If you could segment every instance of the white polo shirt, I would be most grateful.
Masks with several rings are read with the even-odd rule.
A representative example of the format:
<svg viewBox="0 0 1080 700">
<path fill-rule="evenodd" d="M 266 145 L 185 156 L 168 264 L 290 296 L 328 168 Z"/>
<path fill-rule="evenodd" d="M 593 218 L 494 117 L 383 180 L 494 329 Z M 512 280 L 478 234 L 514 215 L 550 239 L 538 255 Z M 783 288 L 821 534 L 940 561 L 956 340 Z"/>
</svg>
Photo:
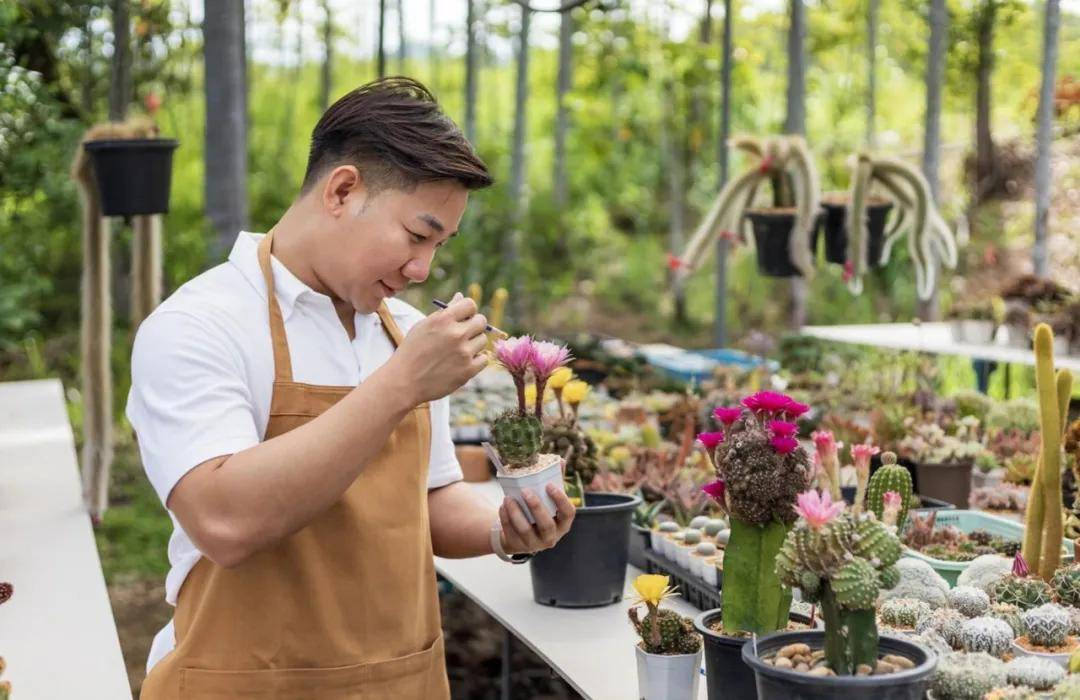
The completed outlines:
<svg viewBox="0 0 1080 700">
<path fill-rule="evenodd" d="M 274 372 L 265 283 L 257 260 L 257 246 L 263 235 L 241 231 L 226 262 L 190 280 L 163 302 L 139 327 L 132 352 L 132 383 L 125 412 L 137 436 L 143 466 L 163 505 L 177 482 L 191 469 L 214 457 L 236 453 L 261 442 L 268 422 Z M 284 318 L 295 381 L 319 385 L 356 386 L 390 358 L 393 348 L 377 314 L 354 314 L 355 340 L 350 340 L 329 297 L 311 290 L 276 259 L 271 259 L 276 295 Z M 431 448 L 428 485 L 431 490 L 462 479 L 449 429 L 449 399 L 431 402 Z M 174 529 L 167 549 L 171 568 L 166 579 L 166 600 L 174 606 L 183 581 L 202 555 L 170 511 Z M 425 315 L 407 303 L 391 298 L 386 304 L 404 334 Z M 153 640 L 147 670 L 176 646 L 171 621 Z"/>
</svg>

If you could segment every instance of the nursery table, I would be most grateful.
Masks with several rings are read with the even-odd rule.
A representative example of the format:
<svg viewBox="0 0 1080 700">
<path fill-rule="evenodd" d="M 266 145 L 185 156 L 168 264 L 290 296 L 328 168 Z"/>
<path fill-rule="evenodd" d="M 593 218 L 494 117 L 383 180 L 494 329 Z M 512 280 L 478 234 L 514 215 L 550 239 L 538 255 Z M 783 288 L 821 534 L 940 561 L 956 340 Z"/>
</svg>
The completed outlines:
<svg viewBox="0 0 1080 700">
<path fill-rule="evenodd" d="M 8 666 L 2 678 L 10 681 L 14 698 L 78 698 L 110 700 L 132 698 L 90 520 L 83 504 L 73 436 L 65 407 L 63 387 L 58 380 L 0 383 L 0 532 L 5 533 L 0 553 L 0 580 L 13 583 L 14 596 L 0 607 L 0 654 Z"/>
<path fill-rule="evenodd" d="M 627 617 L 627 610 L 634 595 L 631 583 L 641 571 L 628 566 L 624 602 L 602 607 L 573 609 L 544 606 L 533 602 L 529 565 L 510 565 L 492 555 L 457 560 L 436 558 L 436 570 L 505 627 L 508 636 L 504 643 L 503 698 L 509 698 L 508 665 L 509 635 L 516 636 L 546 662 L 583 697 L 598 700 L 632 700 L 638 697 L 635 647 L 637 637 Z M 502 492 L 496 481 L 468 484 L 495 504 L 502 500 Z M 663 604 L 689 617 L 701 612 L 679 597 L 666 600 Z M 702 675 L 699 690 L 699 698 L 707 698 L 705 679 Z"/>
</svg>

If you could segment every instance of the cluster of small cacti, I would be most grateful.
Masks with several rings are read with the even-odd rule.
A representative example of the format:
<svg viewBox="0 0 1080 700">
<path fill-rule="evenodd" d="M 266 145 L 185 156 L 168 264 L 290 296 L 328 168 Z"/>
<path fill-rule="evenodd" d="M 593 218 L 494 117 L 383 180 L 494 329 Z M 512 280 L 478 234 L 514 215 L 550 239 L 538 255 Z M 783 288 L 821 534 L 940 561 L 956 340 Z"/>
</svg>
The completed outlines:
<svg viewBox="0 0 1080 700">
<path fill-rule="evenodd" d="M 878 615 L 881 623 L 892 627 L 906 629 L 915 629 L 919 621 L 932 613 L 929 605 L 923 601 L 914 599 L 894 598 L 882 602 Z"/>
<path fill-rule="evenodd" d="M 1010 650 L 1014 636 L 1013 628 L 1003 620 L 987 616 L 983 616 L 966 620 L 961 627 L 961 647 L 968 652 L 984 652 L 999 658 Z"/>
<path fill-rule="evenodd" d="M 1049 660 L 1033 656 L 1017 657 L 1005 664 L 1005 668 L 1008 682 L 1014 685 L 1025 686 L 1035 690 L 1048 690 L 1052 688 L 1065 677 L 1065 670 L 1058 664 Z"/>
<path fill-rule="evenodd" d="M 641 640 L 641 648 L 648 653 L 669 655 L 678 654 L 694 654 L 701 648 L 701 638 L 695 629 L 692 620 L 669 609 L 658 607 L 664 599 L 674 594 L 674 589 L 668 585 L 670 580 L 666 575 L 644 574 L 637 577 L 633 585 L 639 597 L 628 611 L 630 621 Z M 646 613 L 642 618 L 639 614 L 636 604 L 645 603 Z"/>
<path fill-rule="evenodd" d="M 541 450 L 546 453 L 559 455 L 565 459 L 567 474 L 579 474 L 585 485 L 591 483 L 598 470 L 598 458 L 596 445 L 592 438 L 581 428 L 572 416 L 548 421 L 543 429 Z"/>
<path fill-rule="evenodd" d="M 932 631 L 940 635 L 951 649 L 958 649 L 962 648 L 961 630 L 966 618 L 956 610 L 949 608 L 939 608 L 921 617 L 916 624 L 916 632 L 920 634 Z"/>
<path fill-rule="evenodd" d="M 986 592 L 973 586 L 957 586 L 948 593 L 948 602 L 951 607 L 967 617 L 977 617 L 986 613 L 990 606 L 990 598 Z"/>
<path fill-rule="evenodd" d="M 1061 602 L 1074 607 L 1080 607 L 1080 565 L 1075 563 L 1058 569 L 1054 574 L 1051 580 L 1051 585 Z"/>
<path fill-rule="evenodd" d="M 941 657 L 931 683 L 931 688 L 936 699 L 943 700 L 980 700 L 993 688 L 1007 684 L 1007 676 L 1004 662 L 983 652 L 966 654 L 952 654 Z"/>
<path fill-rule="evenodd" d="M 988 615 L 1004 621 L 1009 624 L 1013 631 L 1015 636 L 1019 636 L 1024 633 L 1024 628 L 1021 616 L 1022 612 L 1018 606 L 1008 603 L 994 603 L 989 608 Z"/>
<path fill-rule="evenodd" d="M 1071 627 L 1071 619 L 1069 614 L 1062 606 L 1052 603 L 1048 603 L 1028 611 L 1022 615 L 1022 620 L 1028 639 L 1034 646 L 1046 648 L 1054 648 L 1062 646 L 1068 638 Z"/>
<path fill-rule="evenodd" d="M 906 521 L 908 509 L 912 499 L 912 481 L 910 472 L 904 467 L 897 465 L 896 453 L 891 452 L 884 452 L 881 456 L 882 465 L 870 478 L 867 490 L 867 508 L 874 513 L 879 521 L 884 521 L 884 506 L 885 494 L 889 492 L 897 493 L 900 497 L 900 508 L 896 521 L 898 528 L 902 528 Z"/>
</svg>

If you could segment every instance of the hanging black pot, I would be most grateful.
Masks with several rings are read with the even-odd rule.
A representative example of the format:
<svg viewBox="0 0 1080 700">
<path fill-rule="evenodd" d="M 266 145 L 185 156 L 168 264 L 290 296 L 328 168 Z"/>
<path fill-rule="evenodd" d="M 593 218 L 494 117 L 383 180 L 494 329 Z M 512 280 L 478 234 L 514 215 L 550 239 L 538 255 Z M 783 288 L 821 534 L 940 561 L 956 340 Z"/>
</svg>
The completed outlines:
<svg viewBox="0 0 1080 700">
<path fill-rule="evenodd" d="M 845 196 L 823 200 L 821 205 L 825 213 L 820 220 L 820 227 L 815 230 L 815 251 L 818 233 L 823 229 L 825 240 L 825 256 L 828 263 L 845 264 L 847 257 L 847 248 L 846 211 L 849 199 Z M 871 198 L 868 208 L 868 234 L 867 245 L 868 263 L 870 267 L 879 267 L 885 238 L 885 227 L 889 212 L 893 206 L 891 202 L 878 198 Z"/>
<path fill-rule="evenodd" d="M 751 210 L 746 214 L 752 224 L 759 271 L 765 276 L 776 277 L 790 277 L 799 276 L 800 272 L 792 263 L 790 256 L 789 245 L 796 217 L 795 210 L 790 208 Z"/>
<path fill-rule="evenodd" d="M 621 601 L 625 586 L 631 521 L 634 509 L 641 503 L 640 497 L 633 495 L 586 492 L 584 506 L 578 508 L 571 528 L 555 547 L 538 553 L 529 561 L 534 599 L 537 603 L 558 607 L 591 607 L 607 605 Z"/>
<path fill-rule="evenodd" d="M 101 203 L 102 213 L 106 216 L 126 216 L 168 213 L 173 151 L 179 144 L 174 139 L 88 140 L 83 145 L 90 154 Z"/>
</svg>

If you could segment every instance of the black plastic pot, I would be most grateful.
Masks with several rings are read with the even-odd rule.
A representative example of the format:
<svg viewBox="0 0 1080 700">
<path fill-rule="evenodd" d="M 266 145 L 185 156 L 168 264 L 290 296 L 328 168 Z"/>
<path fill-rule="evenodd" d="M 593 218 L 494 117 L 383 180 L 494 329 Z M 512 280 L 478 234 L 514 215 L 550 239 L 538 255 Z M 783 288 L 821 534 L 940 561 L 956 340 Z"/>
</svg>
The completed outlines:
<svg viewBox="0 0 1080 700">
<path fill-rule="evenodd" d="M 539 552 L 530 560 L 530 567 L 534 600 L 540 604 L 561 607 L 595 607 L 620 602 L 625 585 L 631 520 L 634 509 L 641 503 L 640 496 L 587 491 L 584 506 L 578 508 L 570 531 L 551 549 Z"/>
<path fill-rule="evenodd" d="M 720 608 L 703 611 L 694 620 L 695 629 L 702 635 L 706 672 L 706 682 L 709 700 L 752 700 L 757 697 L 753 669 L 743 662 L 742 648 L 749 640 L 748 638 L 732 637 L 715 632 L 710 627 L 711 623 L 721 618 L 722 612 Z M 810 624 L 810 617 L 796 613 L 792 613 L 789 618 L 793 621 Z"/>
<path fill-rule="evenodd" d="M 85 142 L 84 146 L 90 155 L 101 202 L 102 212 L 104 216 L 124 216 L 168 213 L 173 151 L 179 145 L 175 139 L 133 139 L 128 140 L 102 140 Z"/>
<path fill-rule="evenodd" d="M 817 249 L 817 239 L 819 232 L 824 231 L 826 260 L 831 263 L 844 264 L 847 258 L 846 201 L 833 200 L 823 201 L 821 205 L 824 211 L 819 228 L 815 229 L 813 249 Z M 879 267 L 885 238 L 884 231 L 889 212 L 893 203 L 883 200 L 870 203 L 868 207 L 868 236 L 867 243 L 868 263 L 869 267 Z"/>
<path fill-rule="evenodd" d="M 799 271 L 791 262 L 789 246 L 795 220 L 794 209 L 750 210 L 747 215 L 752 224 L 759 271 L 764 275 L 774 277 L 792 277 L 800 275 Z"/>
<path fill-rule="evenodd" d="M 631 523 L 630 530 L 628 552 L 628 563 L 633 566 L 644 571 L 647 570 L 648 562 L 645 555 L 650 543 L 650 530 Z"/>
<path fill-rule="evenodd" d="M 961 508 L 968 509 L 972 485 L 971 477 L 973 464 L 970 460 L 966 462 L 943 464 L 919 463 L 916 468 L 918 478 L 920 495 L 925 495 L 951 503 Z"/>
<path fill-rule="evenodd" d="M 879 653 L 900 655 L 914 662 L 914 668 L 880 676 L 864 676 L 820 677 L 767 665 L 759 658 L 792 643 L 806 643 L 813 649 L 824 648 L 824 630 L 803 631 L 778 633 L 758 639 L 756 649 L 746 644 L 741 651 L 743 660 L 754 672 L 758 700 L 811 700 L 841 698 L 848 700 L 922 700 L 937 664 L 937 655 L 917 644 L 893 637 L 880 636 Z"/>
</svg>

